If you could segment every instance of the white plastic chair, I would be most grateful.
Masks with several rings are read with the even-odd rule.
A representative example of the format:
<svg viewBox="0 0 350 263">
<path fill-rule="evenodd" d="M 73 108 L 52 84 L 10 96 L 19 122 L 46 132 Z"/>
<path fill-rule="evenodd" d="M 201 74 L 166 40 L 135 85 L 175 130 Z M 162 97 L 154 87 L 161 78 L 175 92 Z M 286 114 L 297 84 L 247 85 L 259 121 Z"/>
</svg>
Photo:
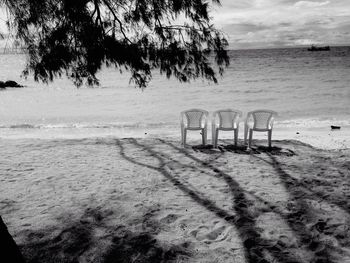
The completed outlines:
<svg viewBox="0 0 350 263">
<path fill-rule="evenodd" d="M 185 147 L 186 141 L 187 131 L 190 130 L 201 130 L 202 132 L 202 142 L 204 146 L 207 142 L 207 122 L 209 114 L 209 112 L 201 109 L 191 109 L 181 112 L 181 131 L 182 143 Z"/>
<path fill-rule="evenodd" d="M 248 143 L 249 149 L 251 146 L 253 134 L 253 131 L 266 132 L 268 132 L 268 146 L 271 147 L 271 142 L 273 125 L 274 119 L 277 115 L 278 114 L 274 111 L 268 110 L 257 110 L 249 112 L 248 111 L 247 117 L 245 122 L 244 141 L 245 145 L 246 143 L 248 134 L 249 132 L 249 145 Z"/>
<path fill-rule="evenodd" d="M 243 116 L 242 115 L 242 112 L 237 110 L 227 109 L 222 109 L 224 110 L 219 110 L 214 112 L 213 114 L 212 125 L 212 139 L 214 148 L 217 148 L 218 137 L 219 133 L 220 130 L 225 131 L 234 131 L 234 142 L 235 146 L 237 146 L 239 127 L 239 117 Z"/>
</svg>

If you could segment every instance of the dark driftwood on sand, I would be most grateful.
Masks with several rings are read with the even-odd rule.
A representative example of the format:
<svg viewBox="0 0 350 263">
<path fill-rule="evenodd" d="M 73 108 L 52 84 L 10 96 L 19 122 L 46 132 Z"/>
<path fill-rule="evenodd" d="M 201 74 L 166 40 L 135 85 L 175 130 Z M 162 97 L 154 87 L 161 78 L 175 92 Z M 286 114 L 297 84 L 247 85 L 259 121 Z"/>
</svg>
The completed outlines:
<svg viewBox="0 0 350 263">
<path fill-rule="evenodd" d="M 0 215 L 0 246 L 2 253 L 1 258 L 2 258 L 0 261 L 3 262 L 19 263 L 23 263 L 25 262 L 23 257 L 20 251 L 12 237 L 9 233 L 7 228 Z"/>
</svg>

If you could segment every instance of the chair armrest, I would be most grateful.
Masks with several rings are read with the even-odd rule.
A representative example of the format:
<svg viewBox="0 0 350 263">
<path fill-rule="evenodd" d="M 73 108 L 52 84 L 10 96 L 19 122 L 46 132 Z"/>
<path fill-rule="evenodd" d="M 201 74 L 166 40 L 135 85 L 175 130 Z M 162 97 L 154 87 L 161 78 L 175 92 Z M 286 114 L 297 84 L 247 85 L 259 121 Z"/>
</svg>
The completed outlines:
<svg viewBox="0 0 350 263">
<path fill-rule="evenodd" d="M 181 112 L 180 116 L 180 120 L 181 126 L 182 128 L 186 128 L 188 125 L 187 121 L 187 117 L 186 117 L 184 112 Z"/>
<path fill-rule="evenodd" d="M 236 125 L 236 127 L 239 127 L 239 124 L 241 120 L 242 115 L 243 115 L 241 111 L 237 110 L 235 110 L 236 112 L 237 113 L 233 122 L 233 125 Z"/>
<path fill-rule="evenodd" d="M 201 128 L 206 128 L 208 123 L 209 112 L 205 112 L 204 111 L 203 116 L 201 120 L 201 123 L 200 124 Z"/>
<path fill-rule="evenodd" d="M 247 115 L 246 119 L 245 120 L 245 127 L 249 126 L 249 121 L 252 115 L 252 112 L 248 112 Z"/>
<path fill-rule="evenodd" d="M 219 127 L 220 123 L 217 123 L 216 120 L 217 114 L 218 116 L 218 111 L 215 111 L 213 114 L 211 124 L 212 122 L 212 127 L 215 128 Z"/>
<path fill-rule="evenodd" d="M 271 119 L 270 117 L 269 125 L 271 128 L 272 130 L 274 122 L 276 116 L 277 118 L 278 114 L 278 113 L 274 111 L 271 111 L 272 115 Z"/>
<path fill-rule="evenodd" d="M 274 116 L 272 116 L 269 121 L 269 125 L 268 123 L 269 127 L 271 127 L 271 130 L 273 128 L 274 120 Z"/>
</svg>

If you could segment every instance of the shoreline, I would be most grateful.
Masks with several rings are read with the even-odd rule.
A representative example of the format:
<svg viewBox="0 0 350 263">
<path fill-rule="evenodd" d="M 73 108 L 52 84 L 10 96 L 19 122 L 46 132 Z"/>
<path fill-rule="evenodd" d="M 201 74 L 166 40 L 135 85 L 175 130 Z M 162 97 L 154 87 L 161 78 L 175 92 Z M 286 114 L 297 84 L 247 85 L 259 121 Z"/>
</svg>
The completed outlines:
<svg viewBox="0 0 350 263">
<path fill-rule="evenodd" d="M 52 128 L 48 129 L 42 128 L 0 128 L 0 140 L 33 140 L 37 139 L 50 140 L 65 140 L 100 138 L 114 138 L 118 139 L 129 138 L 141 139 L 154 138 L 162 138 L 181 141 L 180 127 L 172 127 L 164 129 L 148 127 L 133 128 L 66 128 Z M 350 126 L 342 126 L 340 130 L 332 130 L 327 127 L 299 127 L 295 128 L 289 127 L 275 127 L 273 131 L 272 140 L 275 141 L 294 140 L 311 145 L 316 148 L 328 150 L 333 150 L 350 149 Z M 200 143 L 200 136 L 198 131 L 190 132 L 188 134 L 188 139 L 194 143 Z M 230 145 L 229 139 L 233 139 L 233 132 L 220 132 L 219 141 L 226 140 Z M 267 140 L 267 133 L 254 132 L 253 140 Z M 240 127 L 239 135 L 239 139 L 241 146 L 243 143 L 243 127 Z M 211 139 L 211 130 L 209 125 L 208 130 L 208 144 L 212 144 Z"/>
</svg>

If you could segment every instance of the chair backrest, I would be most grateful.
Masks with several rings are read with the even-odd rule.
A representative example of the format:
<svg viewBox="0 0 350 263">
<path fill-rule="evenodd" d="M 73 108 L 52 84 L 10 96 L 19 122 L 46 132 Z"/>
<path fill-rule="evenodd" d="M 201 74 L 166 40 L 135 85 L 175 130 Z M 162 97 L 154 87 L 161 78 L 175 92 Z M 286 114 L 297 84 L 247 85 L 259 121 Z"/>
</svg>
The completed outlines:
<svg viewBox="0 0 350 263">
<path fill-rule="evenodd" d="M 191 109 L 182 112 L 181 115 L 186 117 L 187 125 L 188 128 L 204 128 L 205 125 L 209 114 L 208 111 L 207 111 L 200 109 Z"/>
<path fill-rule="evenodd" d="M 248 112 L 248 116 L 250 113 L 252 117 L 253 115 L 254 124 L 253 129 L 261 130 L 272 129 L 274 118 L 278 114 L 274 111 L 268 110 L 256 110 L 249 113 Z"/>
<path fill-rule="evenodd" d="M 214 116 L 213 114 L 215 124 L 218 124 L 219 128 L 223 128 L 228 129 L 233 128 L 237 128 L 237 124 L 240 116 L 241 117 L 242 116 L 242 112 L 237 110 L 227 109 L 222 109 L 224 110 L 219 110 L 214 112 Z"/>
</svg>

